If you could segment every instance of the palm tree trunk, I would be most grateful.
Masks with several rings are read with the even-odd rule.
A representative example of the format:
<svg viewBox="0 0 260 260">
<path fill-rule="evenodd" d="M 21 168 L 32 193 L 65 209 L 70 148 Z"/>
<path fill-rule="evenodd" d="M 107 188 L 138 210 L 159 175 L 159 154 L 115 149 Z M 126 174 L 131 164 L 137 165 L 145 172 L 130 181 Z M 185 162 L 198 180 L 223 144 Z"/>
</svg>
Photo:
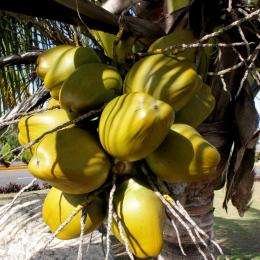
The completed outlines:
<svg viewBox="0 0 260 260">
<path fill-rule="evenodd" d="M 181 203 L 191 217 L 203 231 L 204 230 L 209 237 L 208 239 L 203 238 L 208 246 L 207 250 L 201 242 L 197 240 L 197 246 L 192 240 L 186 229 L 182 225 L 175 217 L 175 224 L 179 232 L 181 243 L 186 256 L 183 253 L 179 245 L 177 234 L 173 231 L 173 227 L 169 220 L 166 223 L 164 231 L 164 247 L 158 259 L 159 260 L 168 260 L 191 259 L 198 260 L 206 258 L 210 259 L 213 249 L 209 238 L 213 239 L 213 221 L 214 217 L 213 212 L 213 194 L 214 186 L 212 181 L 210 182 L 199 182 L 186 185 L 171 185 L 171 193 L 174 194 L 175 200 L 180 199 Z M 198 250 L 198 245 L 205 255 L 204 258 Z M 193 230 L 192 229 L 191 225 L 188 226 Z M 195 233 L 192 234 L 196 237 Z"/>
</svg>

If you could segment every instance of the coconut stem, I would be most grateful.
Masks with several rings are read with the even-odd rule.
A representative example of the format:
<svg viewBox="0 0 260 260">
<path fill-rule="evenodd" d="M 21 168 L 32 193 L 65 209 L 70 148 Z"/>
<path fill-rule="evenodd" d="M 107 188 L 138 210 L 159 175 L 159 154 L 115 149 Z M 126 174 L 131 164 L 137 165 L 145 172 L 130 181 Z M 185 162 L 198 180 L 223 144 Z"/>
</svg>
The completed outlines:
<svg viewBox="0 0 260 260">
<path fill-rule="evenodd" d="M 116 188 L 116 175 L 113 175 L 112 186 L 111 191 L 110 189 L 109 199 L 108 216 L 107 234 L 106 239 L 106 253 L 105 260 L 108 260 L 109 256 L 110 248 L 111 247 L 110 234 L 112 225 L 113 217 L 113 201 L 114 195 Z"/>
<path fill-rule="evenodd" d="M 82 214 L 80 224 L 81 222 L 81 230 L 79 244 L 78 253 L 77 260 L 82 260 L 83 255 L 82 254 L 82 248 L 84 237 L 83 238 L 85 230 L 86 216 L 87 215 L 86 212 L 86 207 L 85 207 L 83 208 L 82 209 Z"/>
</svg>

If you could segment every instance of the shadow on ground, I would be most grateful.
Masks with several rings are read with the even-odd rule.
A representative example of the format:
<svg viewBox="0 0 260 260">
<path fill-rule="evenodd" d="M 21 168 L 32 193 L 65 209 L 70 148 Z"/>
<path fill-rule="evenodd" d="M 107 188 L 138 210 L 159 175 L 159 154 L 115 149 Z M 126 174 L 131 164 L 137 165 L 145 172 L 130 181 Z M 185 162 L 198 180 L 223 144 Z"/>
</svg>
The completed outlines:
<svg viewBox="0 0 260 260">
<path fill-rule="evenodd" d="M 215 222 L 214 226 L 215 230 L 215 235 L 217 239 L 222 247 L 226 255 L 246 255 L 242 258 L 231 258 L 233 259 L 260 259 L 260 210 L 252 208 L 248 210 L 247 214 L 251 218 L 243 219 L 228 219 L 220 217 L 215 217 Z M 249 254 L 248 258 L 245 256 Z"/>
</svg>

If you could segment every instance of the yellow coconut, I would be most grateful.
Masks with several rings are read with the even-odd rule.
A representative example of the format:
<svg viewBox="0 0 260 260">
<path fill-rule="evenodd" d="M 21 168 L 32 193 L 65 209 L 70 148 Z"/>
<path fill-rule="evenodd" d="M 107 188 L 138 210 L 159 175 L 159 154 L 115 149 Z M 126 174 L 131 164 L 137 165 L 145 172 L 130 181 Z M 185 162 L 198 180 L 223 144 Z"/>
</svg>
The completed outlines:
<svg viewBox="0 0 260 260">
<path fill-rule="evenodd" d="M 99 125 L 99 138 L 104 149 L 110 154 L 116 158 L 123 160 L 134 161 L 142 159 L 157 148 L 167 135 L 174 118 L 174 113 L 172 107 L 163 101 L 157 100 L 148 94 L 136 92 L 134 93 L 126 94 L 115 98 L 107 104 L 101 115 Z"/>
<path fill-rule="evenodd" d="M 83 65 L 73 72 L 69 78 L 65 81 L 61 89 L 60 94 L 60 102 L 63 108 L 73 112 L 80 113 L 84 113 L 91 109 L 104 104 L 121 93 L 122 81 L 121 77 L 118 71 L 115 67 L 109 65 L 97 63 L 92 63 Z"/>
<path fill-rule="evenodd" d="M 58 99 L 59 97 L 59 91 L 63 82 L 79 67 L 84 64 L 91 63 L 97 63 L 102 61 L 100 59 L 93 49 L 86 47 L 75 47 L 68 50 L 61 55 L 51 67 L 48 71 L 44 79 L 44 83 L 46 87 L 50 90 L 50 93 L 53 98 Z"/>
<path fill-rule="evenodd" d="M 185 124 L 173 124 L 168 135 L 162 144 L 152 153 L 146 157 L 146 162 L 154 173 L 163 180 L 174 183 L 175 182 L 185 182 L 198 181 L 212 177 L 220 160 L 220 155 L 215 147 L 208 142 L 193 128 Z"/>
<path fill-rule="evenodd" d="M 165 36 L 158 39 L 149 46 L 148 52 L 150 51 L 163 50 L 167 48 L 171 49 L 167 50 L 169 51 L 164 51 L 165 54 L 172 54 L 177 56 L 178 57 L 183 57 L 193 62 L 195 61 L 196 48 L 189 48 L 185 50 L 180 49 L 182 48 L 172 48 L 169 47 L 176 45 L 186 44 L 190 44 L 196 41 L 196 39 L 193 34 L 191 30 L 183 29 L 179 29 Z"/>
<path fill-rule="evenodd" d="M 97 138 L 93 132 L 74 127 L 61 130 L 48 135 L 40 142 L 28 166 L 28 170 L 36 177 L 49 183 L 53 186 L 67 193 L 74 194 L 84 194 L 95 190 L 105 183 L 108 175 L 110 167 L 110 162 L 108 157 L 103 150 L 99 143 Z"/>
<path fill-rule="evenodd" d="M 50 68 L 54 65 L 57 59 L 66 51 L 75 47 L 76 46 L 66 45 L 60 45 L 55 47 L 54 47 L 46 51 L 40 55 L 38 57 L 36 62 L 37 66 L 36 71 L 37 74 L 40 79 L 44 80 L 45 77 Z"/>
<path fill-rule="evenodd" d="M 130 250 L 135 256 L 139 258 L 156 257 L 161 251 L 163 244 L 163 227 L 165 219 L 165 208 L 161 201 L 150 188 L 139 181 L 133 179 L 129 179 L 123 183 L 117 189 L 114 197 L 115 209 L 121 220 L 124 234 L 128 241 Z M 118 239 L 123 243 L 123 239 L 120 235 L 119 229 L 117 223 L 113 221 L 112 229 L 113 227 L 113 232 Z"/>
<path fill-rule="evenodd" d="M 53 233 L 63 224 L 78 207 L 85 204 L 87 200 L 87 195 L 75 195 L 67 194 L 53 187 L 52 187 L 48 193 L 44 201 L 42 211 L 43 218 L 44 222 L 48 225 Z M 87 234 L 98 228 L 104 220 L 106 215 L 106 202 L 104 198 L 98 197 L 94 197 L 86 207 L 86 218 L 84 234 Z M 81 222 L 82 210 L 80 210 L 72 219 L 61 231 L 56 237 L 63 240 L 75 238 L 80 236 L 81 232 Z"/>
<path fill-rule="evenodd" d="M 39 113 L 21 118 L 21 119 L 18 124 L 18 140 L 21 145 L 24 145 L 36 139 L 46 132 L 51 130 L 69 121 L 70 119 L 67 113 L 64 109 L 53 109 L 55 110 L 44 111 L 46 112 Z M 32 153 L 38 145 L 39 144 L 35 144 L 31 149 Z"/>
<path fill-rule="evenodd" d="M 211 88 L 205 84 L 204 83 L 202 87 L 191 99 L 181 110 L 176 113 L 175 122 L 176 123 L 180 123 L 187 124 L 193 127 L 196 127 L 204 121 L 210 114 L 214 108 L 215 104 L 215 99 L 211 92 Z"/>
<path fill-rule="evenodd" d="M 139 92 L 144 92 L 171 105 L 175 111 L 179 111 L 183 107 L 184 107 L 193 96 L 202 86 L 202 81 L 199 75 L 198 75 L 194 66 L 190 61 L 179 58 L 168 57 L 167 55 L 160 54 L 149 56 L 144 58 L 134 64 L 127 74 L 124 83 L 124 93 Z"/>
</svg>

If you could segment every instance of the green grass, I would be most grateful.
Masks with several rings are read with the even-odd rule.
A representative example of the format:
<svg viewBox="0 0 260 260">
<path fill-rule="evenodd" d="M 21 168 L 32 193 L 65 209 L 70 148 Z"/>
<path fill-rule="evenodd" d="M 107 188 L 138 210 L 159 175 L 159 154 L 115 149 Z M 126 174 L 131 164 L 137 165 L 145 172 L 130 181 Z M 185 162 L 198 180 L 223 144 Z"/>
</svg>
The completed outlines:
<svg viewBox="0 0 260 260">
<path fill-rule="evenodd" d="M 215 216 L 215 222 L 214 226 L 216 239 L 219 242 L 223 249 L 225 254 L 231 256 L 227 259 L 242 260 L 247 259 L 260 260 L 260 182 L 256 182 L 254 189 L 252 204 L 249 210 L 245 214 L 243 218 L 239 217 L 236 209 L 229 202 L 228 209 L 228 214 L 222 207 L 222 203 L 224 198 L 225 192 L 224 190 L 216 191 L 214 204 L 215 210 L 214 214 Z M 220 257 L 217 259 L 225 259 Z"/>
</svg>

